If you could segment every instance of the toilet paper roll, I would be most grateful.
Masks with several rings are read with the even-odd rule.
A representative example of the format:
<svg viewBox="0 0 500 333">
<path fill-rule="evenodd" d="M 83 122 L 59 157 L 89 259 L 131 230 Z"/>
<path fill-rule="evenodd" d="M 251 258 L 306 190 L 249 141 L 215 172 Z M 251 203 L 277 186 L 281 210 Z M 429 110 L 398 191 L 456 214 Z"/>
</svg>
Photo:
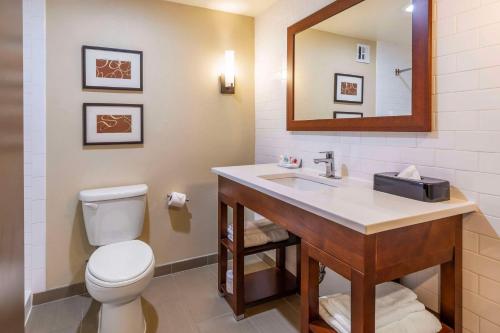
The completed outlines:
<svg viewBox="0 0 500 333">
<path fill-rule="evenodd" d="M 182 207 L 185 205 L 186 201 L 186 194 L 183 193 L 173 192 L 169 195 L 168 202 L 168 206 L 173 207 Z"/>
</svg>

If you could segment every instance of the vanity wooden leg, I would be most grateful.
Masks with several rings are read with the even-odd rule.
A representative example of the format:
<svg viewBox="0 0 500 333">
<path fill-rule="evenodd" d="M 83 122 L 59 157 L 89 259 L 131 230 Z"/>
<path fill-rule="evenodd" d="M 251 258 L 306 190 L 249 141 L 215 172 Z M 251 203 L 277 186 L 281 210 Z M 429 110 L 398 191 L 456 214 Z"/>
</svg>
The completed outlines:
<svg viewBox="0 0 500 333">
<path fill-rule="evenodd" d="M 245 305 L 244 274 L 244 207 L 237 202 L 233 208 L 233 244 L 234 248 L 233 259 L 233 309 L 236 320 L 244 319 Z"/>
<path fill-rule="evenodd" d="M 296 245 L 296 281 L 298 288 L 299 295 L 301 292 L 301 259 L 301 244 L 297 244 L 299 245 Z"/>
<path fill-rule="evenodd" d="M 309 256 L 307 243 L 302 242 L 301 249 L 301 333 L 309 333 L 309 324 L 313 321 L 319 319 L 319 262 L 311 257 Z"/>
<path fill-rule="evenodd" d="M 461 217 L 457 217 L 457 221 L 455 223 L 455 244 L 453 260 L 447 263 L 441 264 L 440 281 L 440 318 L 443 323 L 453 328 L 455 333 L 462 333 L 462 221 Z"/>
<path fill-rule="evenodd" d="M 355 270 L 351 270 L 351 333 L 375 333 L 375 285 L 370 278 Z"/>
<path fill-rule="evenodd" d="M 275 254 L 276 267 L 280 269 L 281 270 L 285 269 L 286 257 L 286 249 L 285 247 L 281 247 L 276 249 Z"/>
<path fill-rule="evenodd" d="M 227 237 L 227 204 L 220 200 L 219 199 L 218 212 L 218 287 L 219 295 L 222 296 L 226 294 L 225 286 L 226 282 L 227 260 L 227 249 L 222 245 L 221 240 Z"/>
</svg>

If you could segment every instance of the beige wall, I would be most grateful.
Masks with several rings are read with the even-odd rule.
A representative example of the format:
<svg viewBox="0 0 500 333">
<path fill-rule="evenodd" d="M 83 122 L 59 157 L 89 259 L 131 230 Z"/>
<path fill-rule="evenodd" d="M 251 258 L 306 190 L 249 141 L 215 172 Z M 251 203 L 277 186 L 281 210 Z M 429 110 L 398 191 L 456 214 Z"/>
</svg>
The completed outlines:
<svg viewBox="0 0 500 333">
<path fill-rule="evenodd" d="M 158 265 L 165 263 L 216 252 L 216 177 L 209 172 L 213 166 L 253 163 L 254 157 L 254 22 L 251 18 L 174 4 L 159 0 L 115 0 L 109 1 L 47 0 L 47 289 L 82 281 L 86 261 L 92 251 L 86 237 L 77 195 L 80 189 L 141 183 L 149 184 L 147 218 L 142 238 L 152 245 Z M 81 88 L 81 44 L 142 50 L 144 54 L 144 93 L 83 92 Z M 82 102 L 143 103 L 145 110 L 145 146 L 82 148 Z M 227 48 L 236 50 L 237 74 L 237 94 L 233 96 L 220 95 L 218 91 L 217 67 Z M 168 210 L 165 205 L 166 194 L 173 190 L 187 193 L 191 200 L 187 209 L 179 211 Z"/>
<path fill-rule="evenodd" d="M 309 29 L 296 35 L 295 60 L 295 118 L 300 120 L 315 119 L 333 119 L 333 111 L 363 112 L 365 117 L 375 115 L 376 101 L 375 93 L 376 89 L 376 69 L 377 57 L 376 42 L 352 38 L 314 29 Z M 334 102 L 334 79 L 335 73 L 364 76 L 364 99 L 363 104 L 353 104 Z M 363 44 L 370 45 L 371 53 L 371 64 L 360 63 L 355 60 L 357 44 Z"/>
</svg>

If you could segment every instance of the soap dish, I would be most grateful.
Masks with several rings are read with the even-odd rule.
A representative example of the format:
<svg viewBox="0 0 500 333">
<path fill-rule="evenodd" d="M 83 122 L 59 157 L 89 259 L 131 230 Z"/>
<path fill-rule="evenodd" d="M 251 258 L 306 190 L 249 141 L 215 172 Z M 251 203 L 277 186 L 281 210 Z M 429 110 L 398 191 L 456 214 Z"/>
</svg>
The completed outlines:
<svg viewBox="0 0 500 333">
<path fill-rule="evenodd" d="M 278 166 L 281 167 L 291 169 L 297 169 L 301 168 L 301 165 L 300 164 L 286 163 L 279 163 Z"/>
<path fill-rule="evenodd" d="M 414 180 L 397 177 L 398 173 L 392 172 L 374 174 L 374 190 L 416 200 L 427 202 L 438 202 L 450 200 L 450 184 L 448 181 L 434 178 L 424 177 L 420 180 Z"/>
</svg>

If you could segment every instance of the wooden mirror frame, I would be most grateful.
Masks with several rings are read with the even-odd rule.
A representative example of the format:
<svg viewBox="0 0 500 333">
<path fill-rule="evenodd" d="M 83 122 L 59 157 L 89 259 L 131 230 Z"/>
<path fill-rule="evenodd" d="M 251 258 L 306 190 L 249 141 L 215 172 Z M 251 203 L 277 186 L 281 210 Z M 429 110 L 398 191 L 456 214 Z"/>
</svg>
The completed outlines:
<svg viewBox="0 0 500 333">
<path fill-rule="evenodd" d="M 431 89 L 432 71 L 432 7 L 431 0 L 412 0 L 415 7 L 412 18 L 412 65 L 413 69 L 412 82 L 412 116 L 404 116 L 371 117 L 351 119 L 294 120 L 294 78 L 295 56 L 295 35 L 366 0 L 337 0 L 309 16 L 288 27 L 287 44 L 288 73 L 287 86 L 287 131 L 375 131 L 398 132 L 432 132 Z"/>
</svg>

